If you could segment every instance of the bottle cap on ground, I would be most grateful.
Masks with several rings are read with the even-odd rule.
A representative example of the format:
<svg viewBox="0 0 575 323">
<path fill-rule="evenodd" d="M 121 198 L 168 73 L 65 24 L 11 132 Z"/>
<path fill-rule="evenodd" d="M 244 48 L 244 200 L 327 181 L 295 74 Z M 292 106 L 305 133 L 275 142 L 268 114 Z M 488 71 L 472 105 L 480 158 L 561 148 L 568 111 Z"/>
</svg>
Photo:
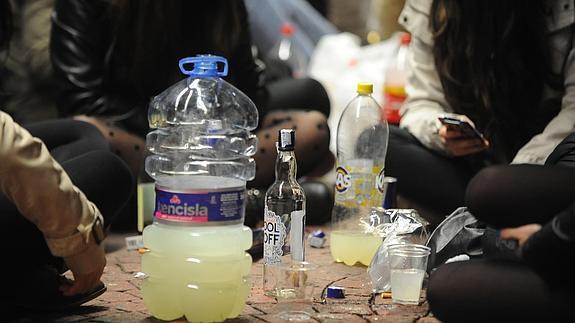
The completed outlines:
<svg viewBox="0 0 575 323">
<path fill-rule="evenodd" d="M 313 231 L 311 235 L 315 237 L 323 238 L 325 237 L 325 233 L 321 230 L 317 230 Z"/>
<path fill-rule="evenodd" d="M 328 286 L 326 294 L 327 298 L 345 298 L 345 289 L 342 287 Z"/>
<path fill-rule="evenodd" d="M 326 241 L 325 234 L 322 230 L 317 230 L 313 232 L 308 236 L 308 240 L 311 247 L 318 248 L 322 248 L 324 245 Z"/>
<path fill-rule="evenodd" d="M 295 146 L 295 130 L 293 129 L 281 129 L 279 130 L 278 141 L 278 150 L 283 151 L 293 151 Z"/>
<path fill-rule="evenodd" d="M 373 93 L 373 84 L 371 83 L 358 83 L 357 88 L 357 92 L 361 94 L 369 94 Z"/>
</svg>

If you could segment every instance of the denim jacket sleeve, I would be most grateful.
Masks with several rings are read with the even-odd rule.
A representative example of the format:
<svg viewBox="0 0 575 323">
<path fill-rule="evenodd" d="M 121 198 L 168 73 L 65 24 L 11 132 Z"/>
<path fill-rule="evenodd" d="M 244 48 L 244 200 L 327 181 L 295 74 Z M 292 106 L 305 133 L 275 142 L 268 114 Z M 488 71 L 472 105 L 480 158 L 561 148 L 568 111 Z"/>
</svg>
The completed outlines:
<svg viewBox="0 0 575 323">
<path fill-rule="evenodd" d="M 437 133 L 440 125 L 437 119 L 441 115 L 453 112 L 446 101 L 441 83 L 435 65 L 432 52 L 433 38 L 429 23 L 429 13 L 432 0 L 408 0 L 399 17 L 399 21 L 412 36 L 408 58 L 408 76 L 406 89 L 407 99 L 400 112 L 401 116 L 400 127 L 407 129 L 413 135 L 425 146 L 436 151 L 445 152 L 445 149 Z"/>
<path fill-rule="evenodd" d="M 64 170 L 51 156 L 43 142 L 15 123 L 9 115 L 0 111 L 0 178 L 0 189 L 16 206 L 21 214 L 37 226 L 44 236 L 48 246 L 53 255 L 68 258 L 85 258 L 81 255 L 98 246 L 91 233 L 97 220 L 103 223 L 102 217 L 99 211 L 72 182 Z M 91 268 L 85 268 L 86 272 L 90 272 Z M 91 259 L 92 264 L 98 259 Z"/>
</svg>

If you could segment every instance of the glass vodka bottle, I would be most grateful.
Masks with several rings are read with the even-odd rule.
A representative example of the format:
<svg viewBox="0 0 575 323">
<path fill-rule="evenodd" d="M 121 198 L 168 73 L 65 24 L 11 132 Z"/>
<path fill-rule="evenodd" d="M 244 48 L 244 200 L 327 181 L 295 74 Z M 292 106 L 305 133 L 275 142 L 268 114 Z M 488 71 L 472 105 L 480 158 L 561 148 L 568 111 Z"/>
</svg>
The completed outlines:
<svg viewBox="0 0 575 323">
<path fill-rule="evenodd" d="M 275 172 L 276 177 L 275 181 L 266 192 L 264 218 L 264 293 L 271 296 L 281 296 L 281 291 L 277 290 L 276 285 L 278 278 L 278 267 L 292 261 L 303 262 L 304 256 L 305 196 L 303 189 L 296 180 L 297 168 L 294 150 L 295 144 L 295 129 L 280 129 L 277 145 L 278 153 Z"/>
</svg>

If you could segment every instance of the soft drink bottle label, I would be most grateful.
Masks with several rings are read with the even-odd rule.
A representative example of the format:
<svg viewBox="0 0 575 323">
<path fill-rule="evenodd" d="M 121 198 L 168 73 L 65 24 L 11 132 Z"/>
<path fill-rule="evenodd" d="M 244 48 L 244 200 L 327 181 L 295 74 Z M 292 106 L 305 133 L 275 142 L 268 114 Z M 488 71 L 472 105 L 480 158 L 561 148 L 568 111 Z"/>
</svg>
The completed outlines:
<svg viewBox="0 0 575 323">
<path fill-rule="evenodd" d="M 335 201 L 339 204 L 349 207 L 361 207 L 380 206 L 383 200 L 384 186 L 384 169 L 376 166 L 369 167 L 355 166 L 349 166 L 339 165 L 336 170 L 336 188 Z"/>
<path fill-rule="evenodd" d="M 243 219 L 244 214 L 245 196 L 245 189 L 240 189 L 221 192 L 188 192 L 168 190 L 161 188 L 156 188 L 156 208 L 154 213 L 155 217 L 159 219 L 172 220 L 184 222 L 206 222 L 229 221 L 239 220 Z"/>
<path fill-rule="evenodd" d="M 283 249 L 287 235 L 286 228 L 280 216 L 277 215 L 266 207 L 265 209 L 264 224 L 264 264 L 276 264 L 281 262 L 281 258 L 283 255 Z"/>
<path fill-rule="evenodd" d="M 376 188 L 378 192 L 385 195 L 386 185 L 386 180 L 385 175 L 384 168 L 381 168 L 376 178 Z"/>
</svg>

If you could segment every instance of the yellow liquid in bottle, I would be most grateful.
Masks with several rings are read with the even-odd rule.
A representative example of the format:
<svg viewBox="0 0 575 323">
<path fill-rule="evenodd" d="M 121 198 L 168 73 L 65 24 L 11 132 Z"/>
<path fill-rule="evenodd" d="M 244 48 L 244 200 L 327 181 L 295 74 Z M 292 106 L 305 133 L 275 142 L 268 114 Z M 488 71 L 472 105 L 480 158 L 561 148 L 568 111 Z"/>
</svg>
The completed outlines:
<svg viewBox="0 0 575 323">
<path fill-rule="evenodd" d="M 241 313 L 250 290 L 249 274 L 251 267 L 251 256 L 244 251 L 251 245 L 251 232 L 248 228 L 240 226 L 232 226 L 201 228 L 157 226 L 155 224 L 144 229 L 144 244 L 150 251 L 142 255 L 142 270 L 146 275 L 142 285 L 142 293 L 145 304 L 154 317 L 164 320 L 173 320 L 184 316 L 189 322 L 216 322 L 235 317 Z"/>
<path fill-rule="evenodd" d="M 364 265 L 368 266 L 382 242 L 382 236 L 351 231 L 332 231 L 330 238 L 330 248 L 333 259 L 338 262 L 343 262 L 347 265 L 351 266 L 358 262 Z"/>
</svg>

